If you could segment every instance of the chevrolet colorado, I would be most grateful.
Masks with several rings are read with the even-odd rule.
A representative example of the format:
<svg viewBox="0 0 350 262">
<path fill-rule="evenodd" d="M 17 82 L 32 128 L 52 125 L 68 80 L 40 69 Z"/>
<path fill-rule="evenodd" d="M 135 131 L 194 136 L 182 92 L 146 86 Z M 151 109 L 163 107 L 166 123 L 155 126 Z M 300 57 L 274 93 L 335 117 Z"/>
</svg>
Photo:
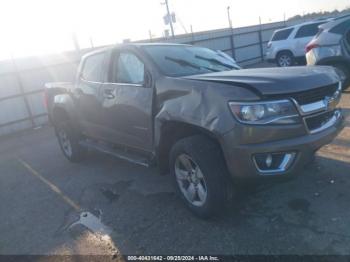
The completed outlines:
<svg viewBox="0 0 350 262">
<path fill-rule="evenodd" d="M 95 149 L 144 166 L 158 166 L 161 173 L 170 173 L 180 196 L 188 207 L 199 217 L 209 217 L 221 211 L 237 178 L 255 178 L 267 176 L 285 176 L 293 174 L 310 160 L 318 149 L 331 141 L 343 127 L 342 111 L 336 107 L 341 97 L 341 85 L 338 74 L 330 67 L 306 67 L 251 69 L 240 70 L 231 58 L 209 49 L 187 45 L 163 44 L 126 44 L 95 51 L 84 56 L 79 66 L 75 84 L 65 83 L 46 83 L 45 95 L 50 119 L 54 126 L 59 143 L 64 155 L 73 162 L 82 160 L 88 149 Z"/>
</svg>

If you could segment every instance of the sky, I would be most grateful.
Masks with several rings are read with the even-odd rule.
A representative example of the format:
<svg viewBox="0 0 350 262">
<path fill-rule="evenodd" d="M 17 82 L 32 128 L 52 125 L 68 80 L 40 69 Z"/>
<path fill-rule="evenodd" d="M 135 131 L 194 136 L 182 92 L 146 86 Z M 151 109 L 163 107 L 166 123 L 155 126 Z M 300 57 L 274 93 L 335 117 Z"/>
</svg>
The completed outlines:
<svg viewBox="0 0 350 262">
<path fill-rule="evenodd" d="M 165 0 L 0 0 L 0 59 L 25 56 L 49 54 L 74 49 L 72 35 L 76 34 L 80 48 L 117 43 L 127 39 L 135 40 L 149 38 L 150 31 L 153 37 L 163 36 L 164 30 L 169 28 L 163 23 L 163 17 L 166 12 L 165 6 L 160 3 Z M 317 11 L 331 11 L 335 9 L 340 10 L 350 6 L 350 0 L 168 0 L 171 11 L 175 12 L 178 20 L 175 26 L 175 34 L 184 34 L 185 30 L 190 31 L 191 25 L 194 32 L 213 29 L 228 27 L 227 6 L 230 6 L 233 27 L 237 27 L 258 24 L 260 15 L 263 23 L 283 20 L 284 12 L 287 18 L 299 14 Z"/>
</svg>

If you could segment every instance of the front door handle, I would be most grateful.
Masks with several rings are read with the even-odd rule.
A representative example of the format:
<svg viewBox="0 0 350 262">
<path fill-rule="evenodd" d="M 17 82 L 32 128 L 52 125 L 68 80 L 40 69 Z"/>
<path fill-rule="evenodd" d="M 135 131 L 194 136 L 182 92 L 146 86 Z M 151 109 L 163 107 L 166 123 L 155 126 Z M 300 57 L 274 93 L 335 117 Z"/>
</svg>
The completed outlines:
<svg viewBox="0 0 350 262">
<path fill-rule="evenodd" d="M 114 89 L 106 88 L 103 90 L 103 95 L 105 99 L 114 99 L 115 97 L 114 92 L 113 94 Z"/>
</svg>

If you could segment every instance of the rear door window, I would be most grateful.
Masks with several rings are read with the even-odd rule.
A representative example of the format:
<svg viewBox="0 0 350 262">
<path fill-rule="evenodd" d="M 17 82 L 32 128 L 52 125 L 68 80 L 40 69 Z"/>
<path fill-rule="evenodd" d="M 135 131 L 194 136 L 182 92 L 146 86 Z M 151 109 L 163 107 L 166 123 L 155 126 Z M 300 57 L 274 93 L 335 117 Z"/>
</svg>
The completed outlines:
<svg viewBox="0 0 350 262">
<path fill-rule="evenodd" d="M 296 34 L 295 38 L 311 37 L 315 36 L 318 32 L 319 31 L 318 26 L 322 24 L 323 23 L 318 23 L 314 24 L 311 24 L 300 27 Z"/>
<path fill-rule="evenodd" d="M 81 76 L 82 79 L 93 82 L 101 82 L 101 75 L 105 54 L 103 53 L 99 53 L 87 57 L 85 60 L 82 71 Z"/>
<path fill-rule="evenodd" d="M 287 29 L 276 32 L 273 36 L 271 40 L 271 41 L 275 41 L 286 40 L 290 35 L 293 30 L 293 28 L 289 28 L 291 29 Z"/>
<path fill-rule="evenodd" d="M 330 30 L 331 33 L 339 34 L 343 34 L 348 30 L 350 29 L 350 19 L 347 20 L 337 25 Z"/>
</svg>

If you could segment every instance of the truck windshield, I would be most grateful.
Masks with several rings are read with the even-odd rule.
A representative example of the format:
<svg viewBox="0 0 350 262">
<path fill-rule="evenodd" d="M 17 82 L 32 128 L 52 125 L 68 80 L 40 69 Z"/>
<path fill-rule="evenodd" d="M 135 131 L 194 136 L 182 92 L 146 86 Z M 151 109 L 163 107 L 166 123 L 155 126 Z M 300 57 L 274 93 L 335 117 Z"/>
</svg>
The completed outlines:
<svg viewBox="0 0 350 262">
<path fill-rule="evenodd" d="M 168 76 L 183 76 L 216 72 L 239 69 L 239 67 L 234 60 L 218 52 L 206 48 L 181 45 L 151 45 L 142 47 L 150 56 L 154 62 L 162 72 L 164 74 Z"/>
</svg>

